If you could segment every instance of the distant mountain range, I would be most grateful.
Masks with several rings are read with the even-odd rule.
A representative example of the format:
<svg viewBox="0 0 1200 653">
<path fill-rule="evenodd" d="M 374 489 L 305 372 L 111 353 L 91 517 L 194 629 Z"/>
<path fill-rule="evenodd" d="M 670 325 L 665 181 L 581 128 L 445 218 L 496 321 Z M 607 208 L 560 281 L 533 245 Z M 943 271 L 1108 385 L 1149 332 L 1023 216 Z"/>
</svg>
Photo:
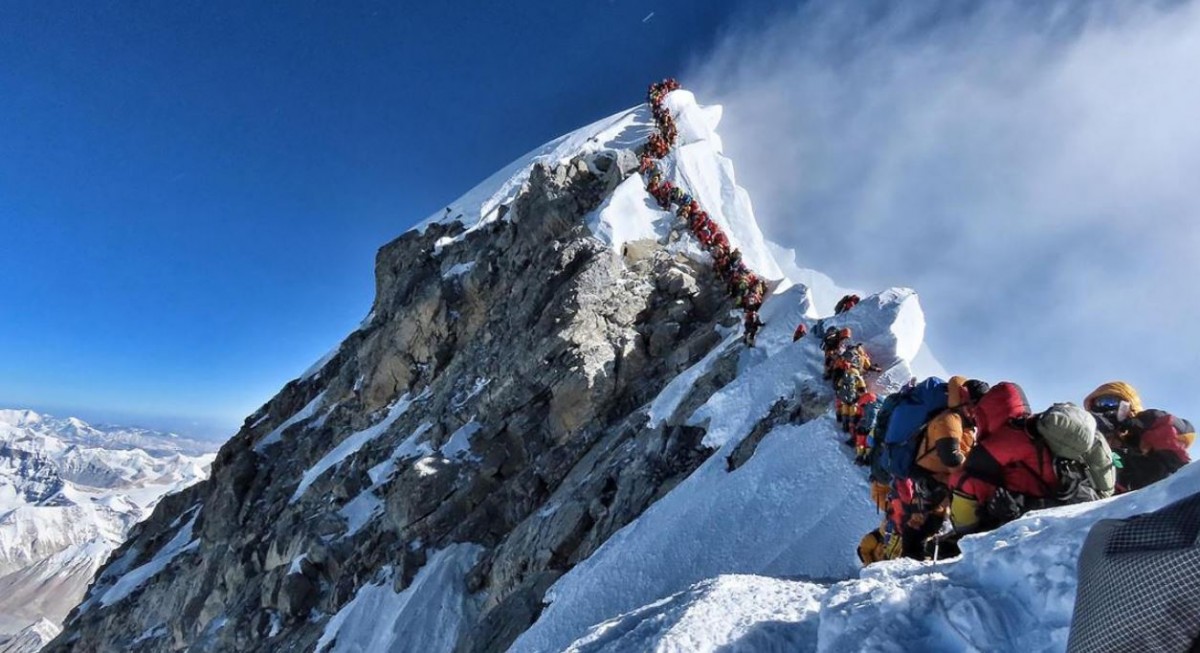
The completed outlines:
<svg viewBox="0 0 1200 653">
<path fill-rule="evenodd" d="M 147 429 L 90 424 L 74 417 L 58 418 L 28 410 L 0 409 L 0 652 L 35 651 L 57 632 L 61 621 L 82 596 L 97 569 L 124 540 L 130 528 L 150 514 L 160 498 L 206 478 L 218 444 L 199 441 Z"/>
</svg>

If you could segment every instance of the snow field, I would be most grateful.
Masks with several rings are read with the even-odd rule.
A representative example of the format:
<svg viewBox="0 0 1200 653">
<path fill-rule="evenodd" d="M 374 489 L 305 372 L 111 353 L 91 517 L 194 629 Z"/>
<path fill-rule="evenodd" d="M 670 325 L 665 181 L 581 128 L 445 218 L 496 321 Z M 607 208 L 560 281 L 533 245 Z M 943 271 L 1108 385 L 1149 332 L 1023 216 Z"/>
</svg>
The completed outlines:
<svg viewBox="0 0 1200 653">
<path fill-rule="evenodd" d="M 470 544 L 455 544 L 430 554 L 427 562 L 403 591 L 393 591 L 394 569 L 385 568 L 378 582 L 362 586 L 351 601 L 329 620 L 315 649 L 316 653 L 367 653 L 387 651 L 453 651 L 463 625 L 470 621 L 478 607 L 472 597 L 467 594 L 464 578 L 482 552 L 482 547 Z"/>
<path fill-rule="evenodd" d="M 753 576 L 727 575 L 704 581 L 682 592 L 596 626 L 566 649 L 567 653 L 623 653 L 629 651 L 664 653 L 672 652 L 721 651 L 729 653 L 755 653 L 802 650 L 815 639 L 817 625 L 814 617 L 820 607 L 819 599 L 826 589 L 818 585 Z"/>
</svg>

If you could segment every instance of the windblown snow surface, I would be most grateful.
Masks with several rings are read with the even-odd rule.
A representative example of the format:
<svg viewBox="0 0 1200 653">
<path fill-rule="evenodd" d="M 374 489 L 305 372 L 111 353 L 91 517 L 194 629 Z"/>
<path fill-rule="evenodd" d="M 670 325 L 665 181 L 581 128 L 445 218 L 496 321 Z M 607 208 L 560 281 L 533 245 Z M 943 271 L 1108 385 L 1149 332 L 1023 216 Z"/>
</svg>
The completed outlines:
<svg viewBox="0 0 1200 653">
<path fill-rule="evenodd" d="M 541 617 L 510 648 L 514 653 L 663 651 L 1039 651 L 1064 649 L 1075 588 L 1075 560 L 1089 526 L 1100 518 L 1138 514 L 1200 489 L 1200 473 L 1193 465 L 1156 487 L 1102 502 L 1031 514 L 994 532 L 965 538 L 961 558 L 933 563 L 898 561 L 861 569 L 854 552 L 858 539 L 881 520 L 869 498 L 866 471 L 855 466 L 830 413 L 803 424 L 782 424 L 766 434 L 748 460 L 730 472 L 726 460 L 777 400 L 804 391 L 832 397 L 820 377 L 822 354 L 815 336 L 792 343 L 795 324 L 849 326 L 884 371 L 873 383 L 884 394 L 911 378 L 946 373 L 924 344 L 924 317 L 915 291 L 895 288 L 869 295 L 850 313 L 830 318 L 834 301 L 847 292 L 826 276 L 798 265 L 794 253 L 765 241 L 716 131 L 721 108 L 699 106 L 690 92 L 676 91 L 667 100 L 680 128 L 680 145 L 661 163 L 667 178 L 692 193 L 743 252 L 747 263 L 776 286 L 760 313 L 766 324 L 754 349 L 741 348 L 739 328 L 732 329 L 714 351 L 675 379 L 643 409 L 654 424 L 670 419 L 707 427 L 704 444 L 716 450 L 707 462 L 562 578 L 549 590 Z M 409 590 L 394 592 L 385 574 L 330 621 L 318 650 L 392 650 L 408 632 L 428 651 L 449 651 L 471 603 L 458 573 L 476 553 L 464 547 L 433 556 Z M 467 231 L 507 217 L 500 208 L 518 195 L 535 163 L 556 163 L 605 150 L 635 149 L 652 130 L 648 107 L 640 106 L 580 129 L 520 158 L 423 223 L 459 221 Z M 662 246 L 705 263 L 708 256 L 686 237 L 670 242 L 672 215 L 659 209 L 634 175 L 586 219 L 593 235 L 619 252 L 628 247 Z M 688 391 L 721 354 L 739 347 L 738 377 L 689 414 L 678 414 Z M 360 519 L 379 510 L 378 500 L 367 491 L 351 516 Z M 445 625 L 430 631 L 431 606 L 451 605 Z M 550 519 L 553 511 L 540 511 L 529 519 Z"/>
</svg>

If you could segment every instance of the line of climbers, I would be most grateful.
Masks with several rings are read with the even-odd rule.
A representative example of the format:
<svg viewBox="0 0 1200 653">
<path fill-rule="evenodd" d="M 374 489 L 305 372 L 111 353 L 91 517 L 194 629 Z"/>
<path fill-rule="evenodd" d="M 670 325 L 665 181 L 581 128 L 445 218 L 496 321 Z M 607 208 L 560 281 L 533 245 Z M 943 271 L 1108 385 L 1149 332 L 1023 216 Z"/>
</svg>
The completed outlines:
<svg viewBox="0 0 1200 653">
<path fill-rule="evenodd" d="M 830 382 L 834 391 L 836 415 L 842 430 L 851 435 L 848 444 L 854 446 L 859 460 L 866 461 L 868 436 L 882 402 L 868 388 L 867 373 L 883 371 L 873 364 L 863 344 L 853 342 L 852 329 L 832 326 L 821 329 L 822 322 L 818 322 L 817 330 L 822 334 L 821 347 L 824 353 L 824 379 Z M 840 298 L 835 307 L 835 315 L 844 313 L 854 308 L 860 301 L 858 295 L 851 294 Z M 793 341 L 799 340 L 808 333 L 802 322 L 794 332 Z"/>
<path fill-rule="evenodd" d="M 1124 382 L 1104 383 L 1085 398 L 1082 407 L 1062 402 L 1034 414 L 1021 388 L 1010 381 L 994 385 L 957 376 L 945 381 L 934 376 L 919 382 L 914 377 L 906 387 L 882 399 L 869 390 L 867 372 L 878 372 L 861 343 L 853 343 L 851 328 L 823 327 L 820 320 L 815 329 L 821 333 L 825 379 L 833 385 L 837 421 L 856 450 L 856 464 L 870 466 L 871 496 L 884 517 L 880 526 L 863 537 L 857 551 L 864 564 L 905 556 L 919 560 L 957 553 L 957 541 L 965 535 L 995 528 L 1032 510 L 1098 499 L 1141 488 L 1169 476 L 1191 460 L 1187 449 L 1195 440 L 1194 425 L 1163 410 L 1144 409 L 1136 389 Z M 835 315 L 853 309 L 860 301 L 857 295 L 846 295 L 836 304 Z M 794 332 L 794 341 L 808 334 L 803 323 Z"/>
<path fill-rule="evenodd" d="M 677 216 L 686 222 L 691 232 L 703 248 L 712 256 L 714 271 L 726 284 L 728 292 L 737 306 L 743 310 L 744 342 L 753 348 L 757 333 L 764 324 L 758 314 L 768 290 L 766 282 L 746 266 L 739 248 L 732 248 L 728 237 L 721 228 L 686 190 L 666 180 L 656 161 L 666 156 L 677 141 L 678 131 L 674 118 L 665 104 L 665 98 L 670 92 L 681 88 L 676 80 L 670 78 L 649 86 L 648 97 L 657 131 L 650 135 L 640 157 L 640 171 L 646 183 L 646 190 L 664 210 L 670 210 L 675 204 Z"/>
<path fill-rule="evenodd" d="M 885 515 L 880 526 L 863 537 L 857 552 L 864 564 L 903 556 L 919 560 L 957 554 L 961 536 L 995 528 L 1032 510 L 1093 500 L 1145 487 L 1174 473 L 1191 460 L 1186 449 L 1196 440 L 1193 424 L 1162 410 L 1144 409 L 1136 389 L 1124 382 L 1105 383 L 1087 396 L 1081 406 L 1061 402 L 1034 414 L 1021 388 L 1013 382 L 989 383 L 956 376 L 947 381 L 934 377 L 910 384 L 887 397 L 857 424 L 874 419 L 865 429 L 869 435 L 866 453 L 856 461 L 870 467 L 872 500 Z"/>
</svg>

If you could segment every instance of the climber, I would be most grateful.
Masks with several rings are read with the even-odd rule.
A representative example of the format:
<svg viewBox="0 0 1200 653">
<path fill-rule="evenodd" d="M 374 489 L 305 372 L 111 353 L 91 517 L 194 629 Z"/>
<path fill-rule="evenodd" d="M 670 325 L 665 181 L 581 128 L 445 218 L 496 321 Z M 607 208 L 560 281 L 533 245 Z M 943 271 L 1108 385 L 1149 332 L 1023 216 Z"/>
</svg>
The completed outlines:
<svg viewBox="0 0 1200 653">
<path fill-rule="evenodd" d="M 744 342 L 749 347 L 754 347 L 757 334 L 761 327 L 765 325 L 760 319 L 757 311 L 750 310 L 745 312 L 744 321 Z"/>
<path fill-rule="evenodd" d="M 723 278 L 728 265 L 728 251 L 727 247 L 722 246 L 718 243 L 714 243 L 714 247 L 710 250 L 713 260 L 713 270 L 716 275 Z"/>
<path fill-rule="evenodd" d="M 885 532 L 892 535 L 884 541 L 889 545 L 886 559 L 894 559 L 902 556 L 916 560 L 926 560 L 925 542 L 938 532 L 944 522 L 945 512 L 942 497 L 928 494 L 927 489 L 910 479 L 894 479 L 887 487 L 886 496 L 883 500 L 885 507 Z"/>
<path fill-rule="evenodd" d="M 748 288 L 748 284 L 747 275 L 739 271 L 734 271 L 730 277 L 727 284 L 727 292 L 734 300 L 735 307 L 741 307 L 743 304 L 743 299 Z"/>
<path fill-rule="evenodd" d="M 673 145 L 677 142 L 678 130 L 673 117 L 668 114 L 659 126 L 660 130 L 660 133 L 668 144 Z"/>
<path fill-rule="evenodd" d="M 728 256 L 726 269 L 730 279 L 735 275 L 744 273 L 744 267 L 742 264 L 742 254 L 738 248 L 734 248 Z"/>
<path fill-rule="evenodd" d="M 660 159 L 666 156 L 669 152 L 669 145 L 665 139 L 658 133 L 652 133 L 647 140 L 645 151 L 652 157 L 656 159 Z"/>
<path fill-rule="evenodd" d="M 852 425 L 856 455 L 855 462 L 859 465 L 868 465 L 868 439 L 874 429 L 879 410 L 882 404 L 882 400 L 878 399 L 874 392 L 866 391 L 860 395 L 857 404 L 856 417 Z"/>
<path fill-rule="evenodd" d="M 669 197 L 671 202 L 679 205 L 683 205 L 691 201 L 689 196 L 680 186 L 674 186 L 670 192 Z"/>
<path fill-rule="evenodd" d="M 834 384 L 835 396 L 835 410 L 839 424 L 844 433 L 851 433 L 859 414 L 859 400 L 868 388 L 859 370 L 849 368 L 844 370 L 837 377 Z M 850 437 L 849 444 L 854 445 L 854 436 Z"/>
<path fill-rule="evenodd" d="M 705 249 L 711 249 L 714 244 L 714 236 L 715 226 L 706 212 L 700 211 L 693 214 L 693 222 L 694 226 L 693 231 L 700 242 Z"/>
<path fill-rule="evenodd" d="M 657 193 L 659 192 L 659 188 L 663 180 L 661 171 L 654 167 L 649 174 L 649 178 L 646 183 L 646 192 L 657 199 Z"/>
<path fill-rule="evenodd" d="M 1188 449 L 1195 440 L 1195 428 L 1189 421 L 1157 409 L 1146 409 L 1126 421 L 1121 435 L 1124 445 L 1118 452 L 1122 465 L 1118 472 L 1118 491 L 1123 492 L 1141 488 L 1163 479 L 1173 474 L 1190 461 Z"/>
<path fill-rule="evenodd" d="M 763 280 L 755 279 L 748 288 L 743 302 L 747 310 L 752 310 L 756 311 L 760 309 L 765 298 L 764 295 L 766 286 Z M 753 273 L 751 273 L 750 277 L 754 277 Z"/>
<path fill-rule="evenodd" d="M 1125 447 L 1121 437 L 1121 424 L 1144 409 L 1138 392 L 1129 384 L 1119 381 L 1103 383 L 1084 399 L 1083 407 L 1096 417 L 1098 429 L 1109 441 L 1114 450 Z M 1097 399 L 1102 399 L 1101 403 L 1103 407 L 1097 405 Z"/>
<path fill-rule="evenodd" d="M 664 181 L 658 185 L 652 193 L 659 205 L 664 210 L 668 210 L 670 207 L 670 197 L 674 187 L 669 181 Z"/>
<path fill-rule="evenodd" d="M 876 562 L 895 559 L 899 557 L 901 552 L 901 539 L 895 532 L 895 527 L 889 516 L 885 516 L 880 526 L 864 535 L 857 548 L 858 557 L 865 567 Z"/>
<path fill-rule="evenodd" d="M 903 541 L 903 554 L 914 559 L 922 559 L 939 553 L 940 543 L 928 550 L 925 543 L 941 530 L 949 510 L 948 470 L 961 465 L 963 461 L 963 430 L 973 389 L 977 398 L 984 393 L 986 384 L 967 381 L 961 377 L 952 378 L 954 401 L 951 405 L 951 384 L 932 376 L 918 384 L 911 384 L 886 398 L 879 409 L 873 433 L 867 437 L 865 452 L 855 462 L 871 465 L 872 497 L 877 505 L 890 488 L 898 495 L 888 500 L 903 509 L 904 519 L 896 525 Z M 944 463 L 937 456 L 943 449 L 947 459 Z"/>
<path fill-rule="evenodd" d="M 842 371 L 853 370 L 865 376 L 866 372 L 870 371 L 881 372 L 881 368 L 873 364 L 862 343 L 858 343 L 851 346 L 846 346 L 834 364 L 834 381 Z"/>
<path fill-rule="evenodd" d="M 917 468 L 942 485 L 948 486 L 951 474 L 961 468 L 975 441 L 975 423 L 967 414 L 991 387 L 987 383 L 979 380 L 968 380 L 961 376 L 954 376 L 949 380 L 947 388 L 947 407 L 926 423 L 914 462 Z"/>
<path fill-rule="evenodd" d="M 1036 441 L 1028 429 L 1034 424 L 1028 418 L 1031 412 L 1023 391 L 1015 383 L 1003 382 L 991 387 L 974 405 L 964 405 L 965 416 L 976 421 L 976 443 L 967 456 L 963 466 L 952 474 L 949 485 L 953 491 L 951 513 L 956 537 L 967 533 L 990 529 L 1019 517 L 1026 509 L 1026 504 L 1038 500 L 1051 498 L 1058 483 L 1053 454 L 1044 444 Z"/>
<path fill-rule="evenodd" d="M 831 326 L 826 330 L 822 343 L 822 348 L 825 353 L 824 380 L 831 380 L 834 374 L 835 364 L 845 347 L 849 345 L 852 333 L 849 328 L 836 329 L 838 328 Z"/>
<path fill-rule="evenodd" d="M 740 260 L 733 262 L 731 254 L 731 259 L 727 273 L 727 278 L 730 278 L 747 275 L 751 272 L 744 262 Z"/>
<path fill-rule="evenodd" d="M 843 313 L 851 309 L 861 301 L 857 294 L 849 294 L 840 299 L 835 306 L 835 315 Z"/>
<path fill-rule="evenodd" d="M 807 335 L 808 330 L 806 325 L 804 323 L 800 323 L 794 332 L 793 337 L 793 342 L 797 341 Z"/>
<path fill-rule="evenodd" d="M 908 507 L 909 519 L 908 528 L 905 532 L 905 555 L 920 559 L 940 554 L 941 541 L 933 546 L 927 546 L 927 541 L 941 530 L 949 511 L 951 500 L 949 482 L 951 474 L 961 468 L 974 442 L 974 424 L 967 415 L 970 410 L 989 389 L 985 382 L 975 380 L 967 381 L 964 377 L 955 376 L 947 384 L 946 407 L 931 418 L 922 426 L 917 436 L 919 441 L 908 476 L 913 488 L 914 502 Z M 945 555 L 953 555 L 954 547 L 948 543 Z"/>
<path fill-rule="evenodd" d="M 730 246 L 728 238 L 715 222 L 713 224 L 714 229 L 713 242 L 714 247 L 722 247 L 728 250 Z"/>
<path fill-rule="evenodd" d="M 1117 491 L 1124 492 L 1139 489 L 1169 476 L 1191 460 L 1187 450 L 1195 438 L 1194 428 L 1190 422 L 1158 409 L 1144 409 L 1140 398 L 1133 386 L 1117 381 L 1103 384 L 1085 398 L 1084 407 L 1096 417 L 1098 428 L 1106 437 L 1120 463 L 1116 473 Z"/>
</svg>

